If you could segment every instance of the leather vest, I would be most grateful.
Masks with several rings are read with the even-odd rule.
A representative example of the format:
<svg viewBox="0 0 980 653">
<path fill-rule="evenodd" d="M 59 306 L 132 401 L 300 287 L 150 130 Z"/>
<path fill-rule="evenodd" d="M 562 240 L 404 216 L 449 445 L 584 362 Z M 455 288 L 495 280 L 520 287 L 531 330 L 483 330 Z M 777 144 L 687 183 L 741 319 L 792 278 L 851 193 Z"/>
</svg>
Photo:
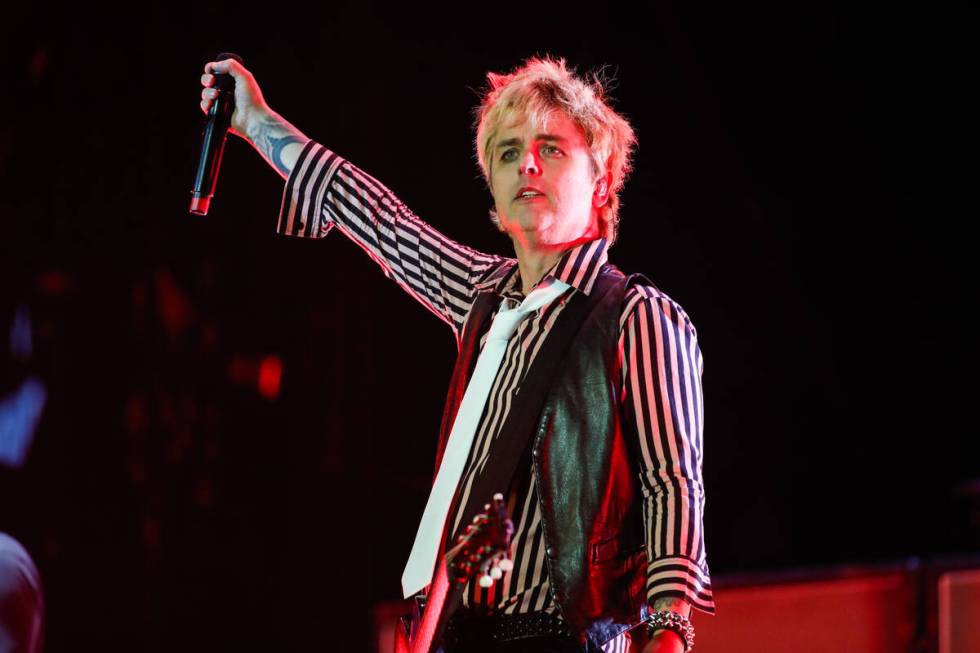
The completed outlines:
<svg viewBox="0 0 980 653">
<path fill-rule="evenodd" d="M 593 303 L 557 368 L 542 403 L 534 403 L 536 429 L 531 440 L 531 462 L 542 516 L 547 568 L 553 598 L 558 610 L 586 651 L 599 651 L 602 644 L 640 623 L 648 613 L 646 601 L 646 558 L 635 437 L 626 437 L 621 427 L 620 367 L 618 357 L 619 323 L 625 291 L 631 280 L 608 262 L 599 273 L 589 298 Z M 500 302 L 495 293 L 481 293 L 468 316 L 443 416 L 436 470 L 440 462 L 458 407 L 479 352 L 480 337 L 489 325 L 488 315 Z M 534 359 L 536 364 L 551 343 L 547 339 Z M 570 312 L 567 306 L 556 318 L 556 325 Z M 645 276 L 633 275 L 651 286 Z"/>
</svg>

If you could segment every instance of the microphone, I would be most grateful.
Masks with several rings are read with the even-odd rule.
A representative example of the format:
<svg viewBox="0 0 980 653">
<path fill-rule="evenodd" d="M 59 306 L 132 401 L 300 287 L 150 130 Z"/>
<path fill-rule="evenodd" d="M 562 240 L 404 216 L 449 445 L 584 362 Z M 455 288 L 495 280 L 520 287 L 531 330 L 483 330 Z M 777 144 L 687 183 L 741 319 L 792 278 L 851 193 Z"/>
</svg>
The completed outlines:
<svg viewBox="0 0 980 653">
<path fill-rule="evenodd" d="M 207 215 L 210 203 L 214 193 L 228 130 L 235 107 L 234 94 L 235 83 L 232 75 L 224 73 L 214 73 L 215 81 L 214 87 L 219 91 L 211 104 L 203 135 L 203 139 L 190 205 L 190 212 L 199 215 Z M 214 61 L 233 59 L 244 65 L 242 58 L 235 54 L 226 52 L 218 55 Z"/>
</svg>

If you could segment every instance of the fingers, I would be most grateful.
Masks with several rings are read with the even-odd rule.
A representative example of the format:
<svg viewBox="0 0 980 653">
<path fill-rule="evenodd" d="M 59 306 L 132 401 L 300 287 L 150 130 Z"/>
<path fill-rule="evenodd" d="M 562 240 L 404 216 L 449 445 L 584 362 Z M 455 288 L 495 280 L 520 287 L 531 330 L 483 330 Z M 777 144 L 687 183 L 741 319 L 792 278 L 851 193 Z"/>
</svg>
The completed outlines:
<svg viewBox="0 0 980 653">
<path fill-rule="evenodd" d="M 201 76 L 200 80 L 203 87 L 201 94 L 200 108 L 206 116 L 209 111 L 211 102 L 218 92 L 213 86 L 215 82 L 214 74 L 206 73 Z"/>
<path fill-rule="evenodd" d="M 204 72 L 207 73 L 231 73 L 231 65 L 236 62 L 227 59 L 217 62 L 213 61 L 205 63 Z"/>
<path fill-rule="evenodd" d="M 236 77 L 244 73 L 244 69 L 238 62 L 233 59 L 223 59 L 225 60 L 206 62 L 204 69 L 204 73 L 220 73 L 229 74 Z"/>
<path fill-rule="evenodd" d="M 227 60 L 207 62 L 204 68 L 205 73 L 201 75 L 200 81 L 203 88 L 201 94 L 201 101 L 199 105 L 203 113 L 208 114 L 212 102 L 218 94 L 218 90 L 214 88 L 215 82 L 215 74 L 221 74 L 223 73 L 235 75 L 240 72 L 234 68 L 238 64 L 233 60 Z"/>
<path fill-rule="evenodd" d="M 205 64 L 204 71 L 200 78 L 202 89 L 200 106 L 204 113 L 208 113 L 211 104 L 219 91 L 214 87 L 216 83 L 215 74 L 228 74 L 235 78 L 237 84 L 247 85 L 254 84 L 251 73 L 235 60 L 231 59 L 226 59 L 219 61 L 210 61 Z"/>
<path fill-rule="evenodd" d="M 202 88 L 201 95 L 202 99 L 200 103 L 201 109 L 206 115 L 210 109 L 210 105 L 214 99 L 218 94 L 218 90 L 210 87 Z M 201 82 L 204 83 L 203 77 Z"/>
</svg>

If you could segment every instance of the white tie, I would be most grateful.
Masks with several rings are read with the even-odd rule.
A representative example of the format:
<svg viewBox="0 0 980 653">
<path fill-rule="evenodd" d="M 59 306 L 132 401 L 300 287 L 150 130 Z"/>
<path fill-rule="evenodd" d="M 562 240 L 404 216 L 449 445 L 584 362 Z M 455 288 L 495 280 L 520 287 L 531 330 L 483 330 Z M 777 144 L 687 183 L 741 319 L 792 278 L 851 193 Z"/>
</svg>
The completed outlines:
<svg viewBox="0 0 980 653">
<path fill-rule="evenodd" d="M 459 481 L 493 382 L 497 374 L 509 340 L 524 317 L 560 295 L 571 286 L 553 277 L 550 283 L 538 285 L 517 307 L 510 309 L 500 308 L 496 314 L 457 413 L 437 475 L 421 520 L 413 547 L 402 576 L 402 585 L 405 599 L 411 596 L 430 584 L 450 504 Z M 501 306 L 508 302 L 504 299 Z"/>
</svg>

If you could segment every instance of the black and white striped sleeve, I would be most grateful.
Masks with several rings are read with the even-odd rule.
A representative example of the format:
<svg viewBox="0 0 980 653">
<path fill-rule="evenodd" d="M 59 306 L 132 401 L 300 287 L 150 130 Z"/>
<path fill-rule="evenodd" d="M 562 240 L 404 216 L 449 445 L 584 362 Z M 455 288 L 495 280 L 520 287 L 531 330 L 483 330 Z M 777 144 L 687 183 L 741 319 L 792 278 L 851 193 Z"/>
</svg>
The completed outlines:
<svg viewBox="0 0 980 653">
<path fill-rule="evenodd" d="M 359 245 L 382 269 L 384 273 L 418 301 L 452 327 L 458 339 L 475 295 L 474 284 L 482 279 L 503 260 L 500 256 L 486 254 L 455 242 L 417 217 L 383 184 L 327 148 L 311 140 L 305 145 L 285 185 L 277 229 L 280 234 L 310 238 L 323 238 L 335 227 Z"/>
<path fill-rule="evenodd" d="M 684 598 L 693 607 L 710 614 L 716 613 L 706 555 L 703 523 L 705 499 L 702 480 L 703 412 L 701 380 L 703 365 L 695 328 L 685 312 L 677 303 L 651 286 L 635 285 L 627 293 L 621 326 L 621 344 L 624 394 L 624 426 L 637 438 L 640 463 L 639 477 L 644 500 L 643 511 L 648 562 L 647 579 L 647 598 L 650 605 L 659 597 Z"/>
</svg>

